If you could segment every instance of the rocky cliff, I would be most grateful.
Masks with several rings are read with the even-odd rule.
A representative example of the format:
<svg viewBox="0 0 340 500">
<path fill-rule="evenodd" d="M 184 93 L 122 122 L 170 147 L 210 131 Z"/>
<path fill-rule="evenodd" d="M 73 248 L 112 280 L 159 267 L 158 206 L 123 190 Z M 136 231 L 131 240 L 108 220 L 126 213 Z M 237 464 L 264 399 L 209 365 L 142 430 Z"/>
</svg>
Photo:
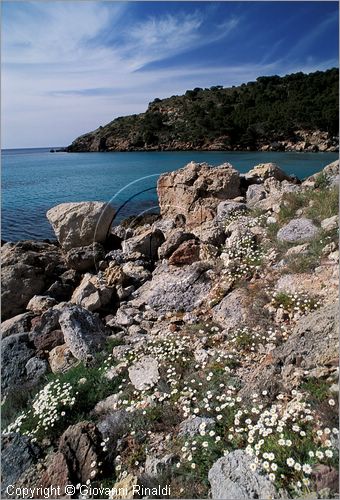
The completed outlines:
<svg viewBox="0 0 340 500">
<path fill-rule="evenodd" d="M 145 113 L 117 118 L 108 124 L 78 138 L 66 149 L 70 152 L 91 151 L 223 150 L 319 151 L 338 151 L 338 69 L 308 74 L 299 73 L 285 76 L 261 77 L 254 81 L 237 87 L 225 88 L 218 86 L 205 89 L 198 88 L 188 91 L 182 96 L 175 96 L 165 99 L 156 99 L 150 103 Z"/>
<path fill-rule="evenodd" d="M 162 175 L 157 183 L 161 214 L 133 218 L 111 228 L 112 208 L 93 202 L 63 204 L 47 212 L 59 242 L 21 242 L 2 245 L 2 425 L 2 498 L 12 497 L 16 487 L 59 487 L 58 498 L 160 498 L 266 499 L 279 498 L 338 498 L 338 483 L 338 207 L 339 161 L 303 182 L 286 174 L 277 164 L 259 164 L 242 176 L 228 163 L 215 168 L 193 162 L 179 170 Z"/>
</svg>

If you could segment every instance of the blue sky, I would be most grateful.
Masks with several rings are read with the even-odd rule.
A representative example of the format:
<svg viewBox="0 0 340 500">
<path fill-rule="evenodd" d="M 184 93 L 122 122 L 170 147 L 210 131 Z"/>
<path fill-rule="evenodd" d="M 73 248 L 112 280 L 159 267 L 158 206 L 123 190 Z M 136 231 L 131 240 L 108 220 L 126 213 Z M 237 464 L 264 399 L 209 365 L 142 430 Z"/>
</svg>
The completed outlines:
<svg viewBox="0 0 340 500">
<path fill-rule="evenodd" d="M 217 85 L 230 86 L 254 80 L 259 76 L 276 74 L 281 75 L 299 71 L 310 72 L 338 66 L 338 3 L 325 1 L 223 2 L 93 2 L 89 1 L 15 2 L 2 2 L 2 148 L 66 145 L 79 135 L 106 123 L 118 116 L 142 112 L 155 97 L 164 97 L 183 93 L 189 88 Z"/>
</svg>

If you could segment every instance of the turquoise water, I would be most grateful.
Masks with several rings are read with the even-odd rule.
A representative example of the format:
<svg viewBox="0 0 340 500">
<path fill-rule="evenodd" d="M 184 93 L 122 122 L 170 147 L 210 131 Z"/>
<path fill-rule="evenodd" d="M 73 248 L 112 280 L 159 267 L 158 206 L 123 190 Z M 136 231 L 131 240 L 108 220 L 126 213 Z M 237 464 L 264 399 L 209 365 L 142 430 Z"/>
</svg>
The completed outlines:
<svg viewBox="0 0 340 500">
<path fill-rule="evenodd" d="M 215 166 L 228 161 L 241 172 L 245 172 L 260 162 L 276 162 L 288 173 L 304 178 L 318 171 L 338 157 L 337 153 L 291 153 L 269 152 L 147 152 L 112 153 L 50 153 L 48 149 L 2 150 L 2 239 L 9 241 L 25 239 L 42 239 L 55 237 L 45 216 L 46 210 L 62 202 L 96 200 L 109 202 L 119 210 L 116 221 L 133 214 L 137 214 L 147 210 L 152 211 L 157 210 L 157 198 L 155 188 L 159 174 L 179 168 L 193 160 L 200 162 L 205 161 Z"/>
</svg>

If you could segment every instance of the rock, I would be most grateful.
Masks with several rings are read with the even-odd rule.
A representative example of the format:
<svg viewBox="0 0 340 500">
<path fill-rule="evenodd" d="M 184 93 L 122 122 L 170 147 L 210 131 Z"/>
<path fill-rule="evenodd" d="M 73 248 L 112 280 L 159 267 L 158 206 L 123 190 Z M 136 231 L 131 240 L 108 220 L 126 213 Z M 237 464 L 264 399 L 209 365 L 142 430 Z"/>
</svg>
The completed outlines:
<svg viewBox="0 0 340 500">
<path fill-rule="evenodd" d="M 119 398 L 119 394 L 114 394 L 110 396 L 109 396 L 103 400 L 99 401 L 96 405 L 94 409 L 94 413 L 99 416 L 101 415 L 115 412 L 117 409 L 118 402 Z"/>
<path fill-rule="evenodd" d="M 5 395 L 8 390 L 27 383 L 26 363 L 30 358 L 34 356 L 34 351 L 30 346 L 27 332 L 9 336 L 2 340 L 1 345 L 1 363 L 2 367 L 1 374 L 1 389 Z"/>
<path fill-rule="evenodd" d="M 108 286 L 121 285 L 127 280 L 127 277 L 123 270 L 121 266 L 116 264 L 115 262 L 111 262 L 104 272 L 105 281 Z"/>
<path fill-rule="evenodd" d="M 266 198 L 267 193 L 263 186 L 264 185 L 257 184 L 253 184 L 248 187 L 246 195 L 247 201 L 247 206 L 251 208 L 253 208 L 257 203 Z"/>
<path fill-rule="evenodd" d="M 116 288 L 117 298 L 118 296 L 119 301 L 123 301 L 129 298 L 134 291 L 135 291 L 135 287 L 132 285 L 129 286 L 124 288 L 120 285 L 119 284 Z"/>
<path fill-rule="evenodd" d="M 287 341 L 270 352 L 253 372 L 249 375 L 245 384 L 240 393 L 240 397 L 250 398 L 253 393 L 260 393 L 267 389 L 269 396 L 274 397 L 281 391 L 289 390 L 300 384 L 305 371 L 310 371 L 320 367 L 326 369 L 338 365 L 338 355 L 337 351 L 338 339 L 338 304 L 329 304 L 299 319 Z"/>
<path fill-rule="evenodd" d="M 307 188 L 314 188 L 317 184 L 318 177 L 322 174 L 324 175 L 330 186 L 336 186 L 339 182 L 339 160 L 337 160 L 329 164 L 320 172 L 316 173 L 304 180 L 303 186 Z"/>
<path fill-rule="evenodd" d="M 173 219 L 177 216 L 182 215 L 188 227 L 194 227 L 206 221 L 214 219 L 217 211 L 217 206 L 221 201 L 234 198 L 240 195 L 240 178 L 239 174 L 231 165 L 227 163 L 214 168 L 205 163 L 200 163 L 191 162 L 181 169 L 160 176 L 157 185 L 157 190 L 160 208 L 162 217 Z"/>
<path fill-rule="evenodd" d="M 105 241 L 114 216 L 114 210 L 111 205 L 101 202 L 81 202 L 79 203 L 63 203 L 54 207 L 49 210 L 46 215 L 51 225 L 62 248 L 67 251 L 76 247 L 84 247 L 97 242 L 101 243 Z"/>
<path fill-rule="evenodd" d="M 80 483 L 85 484 L 88 479 L 93 481 L 98 471 L 98 464 L 101 460 L 100 444 L 102 439 L 100 434 L 94 423 L 83 421 L 69 427 L 60 438 L 58 451 L 63 455 L 67 464 L 70 480 L 74 484 Z M 96 464 L 94 468 L 92 462 Z M 92 474 L 94 470 L 96 473 Z"/>
<path fill-rule="evenodd" d="M 149 356 L 144 356 L 130 367 L 128 371 L 130 380 L 133 386 L 138 390 L 144 390 L 148 389 L 152 387 L 158 382 L 160 377 L 158 367 L 158 362 L 153 357 Z"/>
<path fill-rule="evenodd" d="M 99 430 L 104 437 L 112 439 L 116 441 L 129 431 L 130 424 L 133 417 L 124 410 L 109 410 L 105 412 L 101 412 L 98 416 L 98 421 L 97 425 Z"/>
<path fill-rule="evenodd" d="M 30 334 L 30 338 L 32 341 L 36 350 L 36 355 L 40 357 L 46 357 L 46 354 L 53 349 L 58 346 L 64 344 L 64 338 L 63 334 L 61 330 L 54 330 L 48 333 L 36 333 Z"/>
<path fill-rule="evenodd" d="M 199 434 L 200 430 L 200 426 L 204 423 L 205 429 L 210 429 L 215 426 L 215 421 L 213 418 L 201 417 L 192 417 L 194 418 L 189 418 L 181 422 L 179 426 L 179 430 L 178 435 L 183 436 L 189 435 L 187 436 L 193 437 L 198 434 Z"/>
<path fill-rule="evenodd" d="M 55 498 L 71 498 L 71 496 L 67 494 L 66 486 L 73 484 L 69 476 L 69 471 L 68 466 L 66 460 L 64 456 L 61 452 L 56 452 L 51 456 L 49 460 L 47 469 L 43 472 L 39 486 L 43 488 L 48 488 L 58 486 L 59 490 L 54 493 Z"/>
<path fill-rule="evenodd" d="M 48 296 L 38 295 L 34 295 L 29 302 L 27 306 L 27 310 L 31 311 L 36 314 L 39 315 L 46 311 L 58 303 L 56 301 L 55 299 Z"/>
<path fill-rule="evenodd" d="M 299 245 L 289 248 L 286 253 L 286 256 L 299 255 L 305 254 L 308 252 L 309 244 L 307 243 Z"/>
<path fill-rule="evenodd" d="M 322 464 L 318 464 L 313 467 L 312 477 L 315 482 L 316 490 L 319 491 L 325 488 L 329 488 L 331 492 L 339 492 L 339 473 L 334 467 Z M 327 498 L 331 498 L 329 495 Z"/>
<path fill-rule="evenodd" d="M 233 200 L 227 200 L 219 203 L 217 207 L 217 221 L 220 223 L 224 223 L 222 222 L 233 214 L 237 214 L 243 212 L 247 210 L 247 208 L 246 204 L 238 202 L 236 202 Z"/>
<path fill-rule="evenodd" d="M 211 279 L 206 272 L 210 267 L 205 263 L 198 262 L 184 268 L 179 268 L 171 267 L 166 264 L 161 264 L 157 267 L 152 276 L 152 280 L 146 283 L 134 293 L 135 298 L 131 303 L 136 306 L 139 307 L 145 304 L 159 313 L 163 313 L 169 311 L 182 311 L 187 312 L 191 311 L 202 304 L 208 294 L 211 287 Z"/>
<path fill-rule="evenodd" d="M 58 302 L 69 301 L 72 295 L 74 287 L 68 284 L 63 283 L 59 281 L 55 281 L 47 290 L 46 292 L 49 296 L 53 298 Z"/>
<path fill-rule="evenodd" d="M 78 271 L 82 272 L 97 268 L 99 264 L 99 262 L 105 258 L 105 251 L 103 246 L 99 243 L 96 242 L 87 246 L 73 248 L 66 253 L 65 259 L 67 266 Z"/>
<path fill-rule="evenodd" d="M 147 334 L 147 331 L 139 325 L 136 325 L 134 324 L 129 327 L 128 328 L 128 335 L 132 337 L 142 335 L 142 336 Z M 118 347 L 120 347 L 119 345 Z"/>
<path fill-rule="evenodd" d="M 133 307 L 129 306 L 122 305 L 117 311 L 116 314 L 115 319 L 114 321 L 116 325 L 126 327 L 131 326 L 135 321 L 136 315 L 137 317 L 140 315 L 139 310 Z"/>
<path fill-rule="evenodd" d="M 174 229 L 176 229 L 176 225 L 174 220 L 172 219 L 159 218 L 156 222 L 153 223 L 152 228 L 155 229 L 159 229 L 164 235 L 167 240 L 171 235 Z"/>
<path fill-rule="evenodd" d="M 228 331 L 240 327 L 246 323 L 249 318 L 250 310 L 248 292 L 244 289 L 240 288 L 234 290 L 223 298 L 219 304 L 212 308 L 212 314 L 213 320 L 222 325 L 224 329 Z"/>
<path fill-rule="evenodd" d="M 49 363 L 52 373 L 63 373 L 76 364 L 77 360 L 72 354 L 69 348 L 66 344 L 62 344 L 55 347 L 51 349 L 49 353 L 48 358 Z"/>
<path fill-rule="evenodd" d="M 149 229 L 141 234 L 128 239 L 122 242 L 122 247 L 123 251 L 128 253 L 137 251 L 151 259 L 157 259 L 158 248 L 164 243 L 165 239 L 163 233 L 158 229 Z"/>
<path fill-rule="evenodd" d="M 113 288 L 108 287 L 101 283 L 98 277 L 89 273 L 86 273 L 83 278 L 80 284 L 76 289 L 73 294 L 71 298 L 71 302 L 82 307 L 91 311 L 95 311 L 103 307 L 109 303 L 112 297 L 113 293 Z"/>
<path fill-rule="evenodd" d="M 215 462 L 209 471 L 208 477 L 211 485 L 211 495 L 213 499 L 229 499 L 246 500 L 259 498 L 263 500 L 277 498 L 276 490 L 272 482 L 264 476 L 256 472 L 251 472 L 250 465 L 252 461 L 248 455 L 243 450 L 237 450 L 230 453 L 226 456 L 219 459 Z"/>
<path fill-rule="evenodd" d="M 26 364 L 26 371 L 28 380 L 33 381 L 34 383 L 38 382 L 41 378 L 41 377 L 47 373 L 48 369 L 48 363 L 44 360 L 37 357 L 31 357 Z"/>
<path fill-rule="evenodd" d="M 332 231 L 332 230 L 337 228 L 338 226 L 338 215 L 335 215 L 331 217 L 323 220 L 322 222 L 321 220 L 321 226 L 323 230 L 328 231 Z"/>
<path fill-rule="evenodd" d="M 28 437 L 16 433 L 12 433 L 7 435 L 3 435 L 1 439 L 1 469 L 2 473 L 1 496 L 3 498 L 9 498 L 6 494 L 6 488 L 10 485 L 14 485 L 29 467 L 36 463 L 41 455 L 41 450 L 36 444 L 32 443 Z"/>
<path fill-rule="evenodd" d="M 268 178 L 272 177 L 280 182 L 285 180 L 292 181 L 292 177 L 287 174 L 283 171 L 280 168 L 277 164 L 273 163 L 261 163 L 252 168 L 244 177 L 248 180 L 252 179 L 259 180 L 264 180 Z"/>
<path fill-rule="evenodd" d="M 214 265 L 216 261 L 214 260 L 218 258 L 219 254 L 219 250 L 214 245 L 202 243 L 199 247 L 199 260 L 204 261 L 211 261 Z"/>
<path fill-rule="evenodd" d="M 181 230 L 177 230 L 171 233 L 171 234 L 158 249 L 158 253 L 159 259 L 169 258 L 178 247 L 184 242 L 190 240 L 195 239 L 195 237 L 192 233 L 188 233 Z"/>
<path fill-rule="evenodd" d="M 318 234 L 318 229 L 311 220 L 304 218 L 300 218 L 298 219 L 293 219 L 287 224 L 280 229 L 277 234 L 277 239 L 280 241 L 292 243 L 297 243 L 307 241 L 312 239 Z"/>
<path fill-rule="evenodd" d="M 28 312 L 27 313 L 23 313 L 6 320 L 1 323 L 1 335 L 2 339 L 15 334 L 27 332 L 31 329 L 31 321 L 34 316 L 32 313 Z"/>
<path fill-rule="evenodd" d="M 60 326 L 64 336 L 65 342 L 75 358 L 85 361 L 90 356 L 94 354 L 103 347 L 106 341 L 106 330 L 103 324 L 99 318 L 87 310 L 79 306 L 65 307 L 59 317 Z"/>
<path fill-rule="evenodd" d="M 59 320 L 60 313 L 60 309 L 57 305 L 57 307 L 50 308 L 50 309 L 43 313 L 40 318 L 35 318 L 32 321 L 32 330 L 31 337 L 33 338 L 38 335 L 43 334 L 48 334 L 55 330 L 60 329 Z"/>
<path fill-rule="evenodd" d="M 137 287 L 144 283 L 151 278 L 151 272 L 142 265 L 135 262 L 128 262 L 122 265 L 122 269 L 127 278 L 133 283 L 133 285 Z"/>
<path fill-rule="evenodd" d="M 194 357 L 197 362 L 201 363 L 205 363 L 207 362 L 209 358 L 209 354 L 208 353 L 205 349 L 201 348 L 196 348 L 194 352 Z"/>
<path fill-rule="evenodd" d="M 172 466 L 174 464 L 175 456 L 174 454 L 168 454 L 160 458 L 153 456 L 147 455 L 145 463 L 145 472 L 148 476 L 157 478 L 158 476 L 167 472 Z"/>
<path fill-rule="evenodd" d="M 125 356 L 130 350 L 131 352 L 131 347 L 127 345 L 121 345 L 114 347 L 112 350 L 112 354 L 113 358 L 119 361 L 122 361 L 124 358 L 125 360 Z"/>
<path fill-rule="evenodd" d="M 203 243 L 210 244 L 218 247 L 222 245 L 225 241 L 226 236 L 224 228 L 222 224 L 218 222 L 216 217 L 213 221 L 209 221 L 202 224 L 192 229 L 192 233 Z"/>
<path fill-rule="evenodd" d="M 8 242 L 1 247 L 1 255 L 2 265 L 1 274 L 2 280 L 1 301 L 2 307 L 1 309 L 2 319 L 7 319 L 21 313 L 25 312 L 26 306 L 30 299 L 35 295 L 42 293 L 50 284 L 54 282 L 58 274 L 63 271 L 63 263 L 60 250 L 54 245 L 38 242 L 24 241 L 13 244 Z"/>
<path fill-rule="evenodd" d="M 189 265 L 199 260 L 200 249 L 200 245 L 198 244 L 196 240 L 190 240 L 182 243 L 172 254 L 169 259 L 169 264 L 176 266 Z"/>
<path fill-rule="evenodd" d="M 113 491 L 118 492 L 115 495 L 115 499 L 119 500 L 120 499 L 132 499 L 136 497 L 135 488 L 138 483 L 138 478 L 132 474 L 128 474 L 115 483 L 113 487 Z"/>
</svg>

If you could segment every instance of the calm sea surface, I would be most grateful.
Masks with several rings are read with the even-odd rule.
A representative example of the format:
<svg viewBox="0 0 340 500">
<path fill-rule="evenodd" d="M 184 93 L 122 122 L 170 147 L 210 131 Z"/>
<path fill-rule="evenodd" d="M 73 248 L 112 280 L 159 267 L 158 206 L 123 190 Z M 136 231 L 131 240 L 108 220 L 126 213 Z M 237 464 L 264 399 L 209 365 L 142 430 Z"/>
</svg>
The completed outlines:
<svg viewBox="0 0 340 500">
<path fill-rule="evenodd" d="M 157 211 L 157 199 L 155 187 L 159 174 L 180 168 L 192 160 L 199 162 L 205 161 L 214 166 L 229 162 L 242 173 L 247 171 L 255 165 L 262 162 L 275 162 L 288 173 L 304 178 L 320 170 L 326 165 L 339 157 L 336 153 L 221 152 L 153 152 L 105 153 L 50 153 L 49 149 L 22 149 L 2 151 L 2 240 L 15 241 L 25 239 L 37 239 L 54 238 L 53 232 L 45 216 L 48 209 L 62 202 L 95 200 L 109 202 L 119 210 L 116 219 L 116 223 L 130 215 L 135 215 L 144 211 Z"/>
</svg>

